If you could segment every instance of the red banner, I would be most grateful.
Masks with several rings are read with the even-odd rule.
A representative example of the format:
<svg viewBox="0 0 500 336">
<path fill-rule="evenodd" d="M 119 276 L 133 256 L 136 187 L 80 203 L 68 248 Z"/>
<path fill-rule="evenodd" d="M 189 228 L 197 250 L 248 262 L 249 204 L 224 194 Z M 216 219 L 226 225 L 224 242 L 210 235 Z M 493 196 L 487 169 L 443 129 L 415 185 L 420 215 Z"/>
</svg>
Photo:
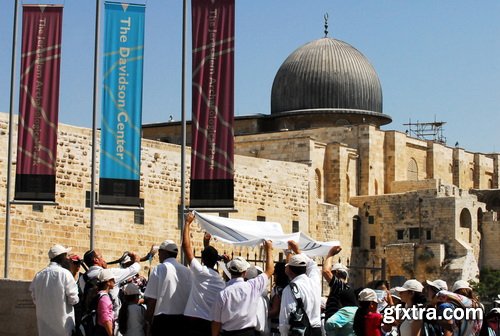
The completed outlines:
<svg viewBox="0 0 500 336">
<path fill-rule="evenodd" d="M 211 207 L 234 207 L 234 185 L 233 181 L 234 169 L 234 135 L 233 130 L 234 108 L 234 0 L 192 0 L 192 71 L 193 75 L 192 90 L 192 144 L 191 167 L 190 208 Z"/>
<path fill-rule="evenodd" d="M 20 93 L 16 182 L 15 199 L 40 200 L 55 201 L 55 183 L 56 161 L 58 114 L 62 16 L 63 6 L 43 5 L 24 5 L 23 11 L 22 46 L 20 84 Z"/>
</svg>

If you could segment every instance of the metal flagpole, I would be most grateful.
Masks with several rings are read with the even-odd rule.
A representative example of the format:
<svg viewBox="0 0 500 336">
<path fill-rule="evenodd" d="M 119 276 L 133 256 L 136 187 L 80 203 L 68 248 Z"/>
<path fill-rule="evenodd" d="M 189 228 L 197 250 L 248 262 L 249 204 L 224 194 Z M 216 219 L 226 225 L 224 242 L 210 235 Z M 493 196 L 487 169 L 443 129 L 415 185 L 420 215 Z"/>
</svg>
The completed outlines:
<svg viewBox="0 0 500 336">
<path fill-rule="evenodd" d="M 4 267 L 4 278 L 8 278 L 9 274 L 9 262 L 10 240 L 10 205 L 11 207 L 10 197 L 12 161 L 12 140 L 14 97 L 15 64 L 16 55 L 17 25 L 17 20 L 18 0 L 15 0 L 14 9 L 13 34 L 12 47 L 11 74 L 10 97 L 9 117 L 8 128 L 8 153 L 7 162 L 6 195 L 5 236 Z"/>
<path fill-rule="evenodd" d="M 99 28 L 100 10 L 100 0 L 96 0 L 96 9 L 95 32 L 95 42 L 94 65 L 94 82 L 93 103 L 92 126 L 92 149 L 91 172 L 90 208 L 90 250 L 94 249 L 94 238 L 95 216 L 95 184 L 96 162 L 97 124 L 96 126 L 98 103 L 98 92 L 99 70 L 99 38 L 100 32 Z"/>
<path fill-rule="evenodd" d="M 186 32 L 187 10 L 187 0 L 183 0 L 183 8 L 182 31 L 182 59 L 181 82 L 181 115 L 182 133 L 181 156 L 181 176 L 180 180 L 181 186 L 181 191 L 180 212 L 179 216 L 180 224 L 180 240 L 182 243 L 182 234 L 184 222 L 185 212 L 185 174 L 186 166 L 185 162 L 186 140 L 186 128 L 185 97 L 185 88 L 186 82 L 185 78 L 186 68 Z M 184 252 L 181 255 L 182 262 L 185 263 L 184 256 Z"/>
</svg>

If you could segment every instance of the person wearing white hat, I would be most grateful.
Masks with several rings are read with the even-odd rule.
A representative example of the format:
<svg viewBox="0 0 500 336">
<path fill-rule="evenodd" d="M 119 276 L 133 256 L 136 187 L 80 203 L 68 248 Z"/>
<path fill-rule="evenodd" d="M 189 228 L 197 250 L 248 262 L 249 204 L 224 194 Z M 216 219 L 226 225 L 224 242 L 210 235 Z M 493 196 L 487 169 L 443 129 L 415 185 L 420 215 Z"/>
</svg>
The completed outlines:
<svg viewBox="0 0 500 336">
<path fill-rule="evenodd" d="M 48 255 L 50 262 L 49 266 L 36 274 L 29 288 L 31 295 L 36 307 L 36 312 L 38 331 L 38 336 L 66 336 L 71 335 L 75 324 L 74 310 L 73 307 L 79 301 L 77 284 L 70 271 L 62 266 L 69 265 L 68 253 L 71 249 L 58 244 L 50 248 Z"/>
<path fill-rule="evenodd" d="M 483 327 L 480 335 L 491 336 L 496 336 L 500 335 L 500 308 L 493 308 L 485 315 Z"/>
<path fill-rule="evenodd" d="M 124 301 L 122 305 L 118 319 L 119 332 L 124 336 L 145 336 L 146 332 L 145 313 L 145 307 L 139 303 L 141 294 L 140 288 L 135 283 L 128 283 L 123 287 Z"/>
<path fill-rule="evenodd" d="M 263 291 L 268 286 L 269 280 L 274 271 L 272 251 L 272 243 L 269 241 L 264 241 L 264 247 L 266 254 L 266 259 L 265 272 L 250 280 L 244 281 L 245 274 L 250 265 L 243 257 L 236 257 L 227 264 L 227 268 L 231 274 L 231 279 L 227 284 L 226 288 L 218 293 L 212 311 L 211 319 L 212 321 L 212 335 L 227 334 L 237 336 L 251 336 L 255 335 L 257 308 L 257 302 L 261 296 Z"/>
<path fill-rule="evenodd" d="M 453 284 L 452 289 L 452 291 L 456 293 L 458 290 L 463 289 L 471 289 L 471 288 L 468 282 L 464 280 L 458 280 Z"/>
<path fill-rule="evenodd" d="M 132 262 L 131 266 L 124 268 L 109 268 L 101 252 L 95 248 L 86 252 L 83 257 L 83 261 L 87 265 L 88 269 L 84 275 L 80 277 L 79 284 L 81 291 L 84 292 L 86 283 L 90 280 L 96 278 L 103 269 L 110 269 L 113 273 L 115 281 L 117 285 L 110 290 L 110 294 L 112 299 L 115 317 L 119 316 L 119 311 L 121 306 L 121 302 L 119 298 L 119 291 L 120 287 L 119 285 L 137 275 L 141 268 L 140 262 L 140 258 L 136 252 L 127 252 Z"/>
<path fill-rule="evenodd" d="M 355 297 L 353 288 L 348 283 L 348 271 L 347 267 L 340 263 L 337 263 L 332 266 L 333 257 L 339 253 L 343 249 L 339 246 L 335 246 L 330 249 L 326 258 L 323 263 L 322 271 L 323 277 L 327 282 L 330 288 L 330 290 L 326 304 L 325 311 L 325 320 L 327 320 L 341 308 L 342 308 L 340 301 L 340 294 L 345 291 L 349 291 L 351 295 Z"/>
<path fill-rule="evenodd" d="M 151 325 L 151 332 L 153 336 L 160 335 L 164 335 L 167 329 L 171 335 L 182 335 L 186 330 L 186 325 L 184 313 L 191 289 L 192 277 L 190 270 L 185 266 L 179 263 L 176 259 L 179 250 L 177 244 L 171 240 L 165 240 L 160 244 L 158 253 L 160 264 L 153 269 L 150 275 L 144 294 L 147 306 L 146 319 Z"/>
<path fill-rule="evenodd" d="M 395 288 L 401 298 L 401 302 L 405 303 L 406 308 L 411 308 L 416 306 L 420 306 L 426 303 L 426 299 L 423 293 L 424 286 L 420 282 L 415 279 L 412 279 L 405 282 L 402 287 L 397 287 Z M 404 319 L 399 326 L 399 330 L 400 336 L 419 336 L 423 326 L 423 320 L 418 320 Z"/>
<path fill-rule="evenodd" d="M 297 307 L 297 302 L 296 298 L 292 292 L 292 287 L 294 287 L 294 291 L 298 293 L 303 302 L 303 309 L 309 320 L 311 330 L 309 335 L 316 336 L 322 335 L 321 326 L 321 314 L 320 310 L 321 304 L 321 275 L 317 266 L 316 262 L 304 254 L 301 254 L 298 245 L 295 241 L 288 241 L 288 248 L 293 251 L 294 255 L 289 260 L 285 267 L 285 271 L 290 280 L 290 284 L 283 290 L 282 294 L 279 321 L 279 328 L 282 335 L 288 335 L 290 328 L 289 322 L 291 313 L 296 311 Z"/>
<path fill-rule="evenodd" d="M 214 247 L 207 244 L 201 253 L 201 262 L 195 258 L 191 241 L 191 224 L 196 216 L 191 212 L 186 215 L 183 234 L 183 239 L 182 246 L 187 263 L 192 274 L 193 280 L 189 297 L 184 313 L 189 320 L 189 329 L 185 331 L 187 336 L 202 336 L 211 334 L 211 322 L 210 315 L 218 293 L 225 288 L 226 283 L 215 269 L 219 258 L 219 253 Z"/>
<path fill-rule="evenodd" d="M 95 335 L 114 336 L 114 326 L 116 317 L 114 313 L 112 299 L 109 292 L 115 287 L 115 274 L 109 269 L 102 269 L 96 278 L 99 280 L 98 287 L 99 290 L 97 298 L 96 321 L 96 330 Z"/>
<path fill-rule="evenodd" d="M 369 288 L 365 288 L 358 294 L 358 299 L 360 306 L 356 312 L 354 318 L 353 328 L 357 336 L 381 336 L 382 332 L 381 328 L 382 322 L 382 315 L 377 312 L 378 302 L 378 297 L 375 291 Z"/>
<path fill-rule="evenodd" d="M 438 291 L 443 290 L 448 290 L 448 286 L 446 282 L 444 280 L 439 279 L 432 281 L 426 280 L 426 284 L 434 288 Z"/>
</svg>

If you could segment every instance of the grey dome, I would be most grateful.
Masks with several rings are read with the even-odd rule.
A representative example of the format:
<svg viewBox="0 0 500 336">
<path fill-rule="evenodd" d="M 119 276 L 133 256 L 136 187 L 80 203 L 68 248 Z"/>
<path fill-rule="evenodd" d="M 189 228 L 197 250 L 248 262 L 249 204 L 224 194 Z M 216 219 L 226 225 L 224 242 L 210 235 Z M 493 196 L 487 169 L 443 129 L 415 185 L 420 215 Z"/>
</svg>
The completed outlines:
<svg viewBox="0 0 500 336">
<path fill-rule="evenodd" d="M 348 115 L 379 115 L 391 119 L 387 116 L 382 114 L 382 91 L 379 79 L 372 65 L 360 52 L 350 45 L 342 41 L 331 38 L 323 38 L 307 43 L 290 54 L 281 66 L 274 79 L 271 96 L 271 114 L 321 112 Z"/>
</svg>

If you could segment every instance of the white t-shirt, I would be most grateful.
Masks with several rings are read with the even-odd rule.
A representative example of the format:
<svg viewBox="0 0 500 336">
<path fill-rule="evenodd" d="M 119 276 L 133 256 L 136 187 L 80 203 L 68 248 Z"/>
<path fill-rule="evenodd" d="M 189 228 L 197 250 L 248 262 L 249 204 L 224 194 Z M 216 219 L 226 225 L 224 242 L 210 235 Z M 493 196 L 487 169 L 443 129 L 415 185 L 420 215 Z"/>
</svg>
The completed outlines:
<svg viewBox="0 0 500 336">
<path fill-rule="evenodd" d="M 232 279 L 227 285 L 225 289 L 221 291 L 217 297 L 212 313 L 212 321 L 222 322 L 222 329 L 228 331 L 239 330 L 250 327 L 256 327 L 256 318 L 258 306 L 257 302 L 261 296 L 263 291 L 268 285 L 268 276 L 264 273 L 255 278 L 245 282 L 243 278 Z"/>
<path fill-rule="evenodd" d="M 150 298 L 157 300 L 154 313 L 155 316 L 160 314 L 173 315 L 183 315 L 185 310 L 191 289 L 192 279 L 191 272 L 188 268 L 177 262 L 175 258 L 168 258 L 154 268 L 150 275 L 144 296 Z"/>
<path fill-rule="evenodd" d="M 183 315 L 195 317 L 207 320 L 211 320 L 211 312 L 217 296 L 220 291 L 224 289 L 226 285 L 220 274 L 213 269 L 207 267 L 200 264 L 201 263 L 194 258 L 191 262 L 190 267 L 193 277 L 193 281 L 189 298 Z"/>
</svg>

